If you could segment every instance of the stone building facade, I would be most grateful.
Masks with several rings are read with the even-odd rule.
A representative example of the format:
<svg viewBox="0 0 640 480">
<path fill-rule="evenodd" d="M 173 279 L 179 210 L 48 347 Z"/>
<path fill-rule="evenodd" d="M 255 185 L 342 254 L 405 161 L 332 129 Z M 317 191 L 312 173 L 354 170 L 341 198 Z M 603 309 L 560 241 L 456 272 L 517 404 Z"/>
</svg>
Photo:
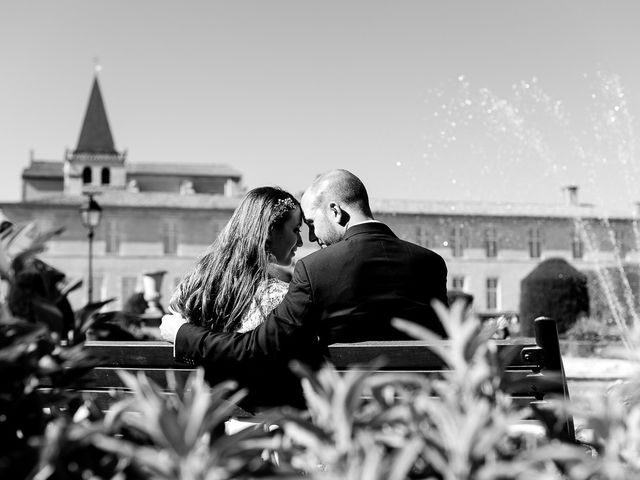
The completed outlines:
<svg viewBox="0 0 640 480">
<path fill-rule="evenodd" d="M 606 212 L 596 207 L 578 203 L 576 187 L 569 187 L 572 193 L 566 204 L 516 204 L 396 201 L 374 200 L 372 206 L 377 218 L 390 225 L 400 237 L 433 249 L 445 259 L 448 267 L 448 288 L 473 294 L 476 311 L 486 313 L 497 311 L 518 311 L 521 280 L 543 260 L 556 257 L 563 258 L 580 270 L 589 273 L 603 268 L 616 270 L 637 268 L 640 257 L 637 243 L 640 239 L 636 215 Z"/>
</svg>

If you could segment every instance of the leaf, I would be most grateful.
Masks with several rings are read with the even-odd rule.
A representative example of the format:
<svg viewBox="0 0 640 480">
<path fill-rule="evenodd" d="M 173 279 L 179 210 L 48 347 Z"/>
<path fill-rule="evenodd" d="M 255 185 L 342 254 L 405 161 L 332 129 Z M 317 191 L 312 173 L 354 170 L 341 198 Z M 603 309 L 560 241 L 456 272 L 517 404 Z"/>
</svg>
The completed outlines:
<svg viewBox="0 0 640 480">
<path fill-rule="evenodd" d="M 391 466 L 388 476 L 388 480 L 402 480 L 406 479 L 410 471 L 415 464 L 417 459 L 424 448 L 424 440 L 418 437 L 414 437 L 406 442 L 404 446 L 399 451 L 392 459 Z"/>
<path fill-rule="evenodd" d="M 63 288 L 62 288 L 60 292 L 61 296 L 67 297 L 69 294 L 81 287 L 83 283 L 83 279 L 79 279 L 69 283 L 65 284 Z"/>
<path fill-rule="evenodd" d="M 101 308 L 115 300 L 115 298 L 111 298 L 103 301 L 94 302 L 86 305 L 75 314 L 75 321 L 76 331 L 81 333 L 85 333 L 95 320 L 92 319 L 92 316 L 101 309 Z"/>
</svg>

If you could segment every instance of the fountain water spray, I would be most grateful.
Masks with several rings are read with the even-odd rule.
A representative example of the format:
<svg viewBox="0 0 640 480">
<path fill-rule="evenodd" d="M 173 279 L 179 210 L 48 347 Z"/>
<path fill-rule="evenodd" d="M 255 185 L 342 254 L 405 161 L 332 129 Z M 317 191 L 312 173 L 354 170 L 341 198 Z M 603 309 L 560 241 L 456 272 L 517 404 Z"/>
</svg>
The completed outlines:
<svg viewBox="0 0 640 480">
<path fill-rule="evenodd" d="M 586 248 L 583 261 L 594 273 L 610 313 L 610 318 L 619 328 L 626 346 L 631 349 L 630 330 L 640 326 L 636 296 L 625 269 L 637 265 L 637 257 L 640 253 L 640 228 L 635 204 L 640 178 L 640 164 L 636 156 L 636 135 L 628 99 L 618 75 L 597 72 L 593 75 L 585 75 L 583 80 L 591 82 L 587 99 L 587 113 L 580 115 L 577 121 L 572 119 L 565 104 L 545 92 L 536 78 L 513 85 L 509 98 L 503 98 L 485 88 L 473 89 L 469 80 L 463 74 L 446 87 L 430 91 L 426 102 L 433 111 L 431 122 L 437 124 L 425 135 L 426 151 L 423 156 L 425 163 L 453 164 L 444 160 L 455 159 L 454 149 L 459 155 L 468 155 L 473 163 L 465 162 L 464 169 L 469 177 L 468 182 L 450 166 L 448 172 L 452 177 L 451 186 L 461 192 L 466 189 L 468 198 L 499 201 L 522 201 L 522 197 L 529 197 L 540 203 L 540 193 L 546 185 L 556 183 L 555 191 L 560 191 L 559 185 L 584 182 L 588 195 L 597 201 L 593 216 L 583 216 L 585 210 L 575 206 L 574 228 Z M 631 227 L 636 258 L 627 258 L 623 237 L 616 238 L 615 222 L 620 218 Z M 479 180 L 485 178 L 484 191 L 472 193 Z M 609 252 L 611 259 L 605 261 L 600 254 L 603 250 Z M 609 214 L 614 205 L 618 210 L 617 214 Z M 597 231 L 607 232 L 603 237 Z"/>
</svg>

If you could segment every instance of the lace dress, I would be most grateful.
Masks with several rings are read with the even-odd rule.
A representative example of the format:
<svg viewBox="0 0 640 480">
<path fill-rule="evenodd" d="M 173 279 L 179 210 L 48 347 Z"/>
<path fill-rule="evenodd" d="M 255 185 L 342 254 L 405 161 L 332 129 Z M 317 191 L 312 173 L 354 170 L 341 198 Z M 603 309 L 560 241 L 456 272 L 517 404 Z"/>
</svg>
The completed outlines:
<svg viewBox="0 0 640 480">
<path fill-rule="evenodd" d="M 289 284 L 281 280 L 274 278 L 270 278 L 259 287 L 248 311 L 242 319 L 240 327 L 237 331 L 241 333 L 252 330 L 262 323 L 275 307 L 282 301 L 288 290 Z"/>
</svg>

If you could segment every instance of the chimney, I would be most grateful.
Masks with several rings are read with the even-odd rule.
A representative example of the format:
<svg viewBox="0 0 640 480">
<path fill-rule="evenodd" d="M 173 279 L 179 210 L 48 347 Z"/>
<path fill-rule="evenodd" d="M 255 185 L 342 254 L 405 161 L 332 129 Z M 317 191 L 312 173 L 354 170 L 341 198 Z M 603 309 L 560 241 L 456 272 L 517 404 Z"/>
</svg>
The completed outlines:
<svg viewBox="0 0 640 480">
<path fill-rule="evenodd" d="M 565 204 L 571 206 L 578 206 L 578 186 L 574 185 L 570 185 L 563 187 L 565 200 Z"/>
</svg>

